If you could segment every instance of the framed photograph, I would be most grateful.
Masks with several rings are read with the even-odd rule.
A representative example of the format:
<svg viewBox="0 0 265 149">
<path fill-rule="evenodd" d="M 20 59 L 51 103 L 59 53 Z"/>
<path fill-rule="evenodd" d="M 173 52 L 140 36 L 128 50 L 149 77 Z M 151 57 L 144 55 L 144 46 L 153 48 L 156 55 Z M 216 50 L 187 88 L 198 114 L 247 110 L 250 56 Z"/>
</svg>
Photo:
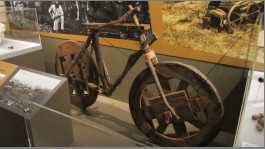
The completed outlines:
<svg viewBox="0 0 265 149">
<path fill-rule="evenodd" d="M 29 102 L 34 102 L 40 104 L 43 102 L 43 101 L 53 90 L 61 81 L 56 79 L 45 76 L 31 72 L 24 70 L 20 69 L 9 81 L 1 90 L 2 92 L 0 95 L 0 102 L 5 103 L 9 106 L 26 113 L 30 112 L 30 113 L 34 111 L 34 106 Z"/>
<path fill-rule="evenodd" d="M 40 35 L 54 37 L 58 38 L 71 39 L 81 41 L 85 41 L 90 30 L 85 28 L 82 24 L 85 23 L 105 23 L 116 20 L 128 11 L 129 9 L 127 5 L 132 5 L 133 7 L 140 6 L 140 11 L 137 15 L 140 24 L 150 24 L 150 18 L 148 2 L 146 1 L 98 1 L 100 2 L 92 1 L 55 1 L 57 2 L 49 1 L 6 1 L 6 7 L 10 8 L 16 12 L 14 13 L 7 13 L 8 17 L 10 28 L 14 30 L 20 29 L 27 30 L 33 30 L 27 27 L 27 20 L 30 20 L 30 18 L 34 17 L 32 13 L 27 13 L 26 8 L 35 8 L 36 10 L 38 23 Z M 133 44 L 134 49 L 139 49 L 139 44 L 137 43 L 138 37 L 136 33 L 130 32 L 112 32 L 100 31 L 101 44 L 106 45 L 115 46 L 125 48 L 129 45 Z M 126 23 L 131 22 L 129 18 L 121 23 Z M 146 32 L 147 36 L 151 33 L 151 30 Z M 117 42 L 120 41 L 122 40 L 121 44 Z"/>
<path fill-rule="evenodd" d="M 24 8 L 36 8 L 40 35 L 45 36 L 82 41 L 86 41 L 89 30 L 82 27 L 82 23 L 95 22 L 100 23 L 104 23 L 115 20 L 125 13 L 128 9 L 127 5 L 139 6 L 141 10 L 138 16 L 140 24 L 151 24 L 151 30 L 146 33 L 147 37 L 152 32 L 156 33 L 159 38 L 151 47 L 156 53 L 166 55 L 179 57 L 234 66 L 250 68 L 255 60 L 257 61 L 256 66 L 258 70 L 264 70 L 264 51 L 257 52 L 257 41 L 259 26 L 259 19 L 264 11 L 264 1 L 224 1 L 220 2 L 210 1 L 135 1 L 131 2 L 107 1 L 96 2 L 92 1 L 87 2 L 81 1 L 62 1 L 56 2 L 40 1 L 16 2 L 6 2 L 6 7 L 11 7 L 17 10 Z M 99 41 L 101 45 L 111 46 L 136 50 L 140 50 L 140 44 L 135 33 L 127 32 L 100 32 L 100 37 Z M 30 14 L 21 14 L 25 18 L 30 18 Z M 123 23 L 128 23 L 128 19 Z M 10 16 L 9 21 L 13 19 Z"/>
<path fill-rule="evenodd" d="M 264 68 L 264 50 L 263 54 L 259 54 L 256 60 L 257 50 L 257 40 L 260 16 L 264 10 L 263 6 L 265 2 L 259 1 L 235 1 L 231 2 L 225 1 L 220 2 L 210 1 L 158 1 L 156 2 L 149 3 L 152 27 L 152 31 L 158 34 L 160 40 L 154 45 L 154 49 L 158 49 L 157 53 L 205 61 L 241 67 L 251 67 L 253 61 L 257 60 L 256 66 L 262 71 Z"/>
</svg>

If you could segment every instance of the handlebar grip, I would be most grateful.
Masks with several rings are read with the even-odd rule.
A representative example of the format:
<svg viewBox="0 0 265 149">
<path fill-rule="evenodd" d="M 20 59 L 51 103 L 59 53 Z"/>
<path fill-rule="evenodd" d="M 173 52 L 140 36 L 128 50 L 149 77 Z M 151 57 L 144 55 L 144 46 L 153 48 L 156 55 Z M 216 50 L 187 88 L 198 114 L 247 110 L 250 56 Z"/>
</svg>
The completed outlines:
<svg viewBox="0 0 265 149">
<path fill-rule="evenodd" d="M 135 12 L 140 12 L 140 7 L 138 6 L 136 7 L 135 8 Z"/>
<path fill-rule="evenodd" d="M 133 9 L 131 5 L 128 5 L 128 6 L 130 10 L 129 11 L 127 11 L 127 14 L 128 14 L 130 15 L 134 13 L 136 13 L 136 12 L 139 13 L 140 12 L 140 7 L 138 6 L 133 8 Z M 132 9 L 131 8 L 132 8 Z"/>
<path fill-rule="evenodd" d="M 158 36 L 153 32 L 144 42 L 142 45 L 143 48 L 145 49 L 151 46 L 155 40 L 156 41 L 158 38 Z"/>
</svg>

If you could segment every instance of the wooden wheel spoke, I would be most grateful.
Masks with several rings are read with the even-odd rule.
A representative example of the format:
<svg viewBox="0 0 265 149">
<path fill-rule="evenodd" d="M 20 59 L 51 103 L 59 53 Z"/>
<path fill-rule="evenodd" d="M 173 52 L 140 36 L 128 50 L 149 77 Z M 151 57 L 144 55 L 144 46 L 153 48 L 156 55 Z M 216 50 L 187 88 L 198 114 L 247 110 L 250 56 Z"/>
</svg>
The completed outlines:
<svg viewBox="0 0 265 149">
<path fill-rule="evenodd" d="M 142 107 L 142 110 L 147 118 L 148 119 L 150 119 L 151 120 L 156 118 L 154 113 L 151 107 L 149 106 L 145 107 Z"/>
<path fill-rule="evenodd" d="M 162 134 L 164 134 L 164 133 L 166 130 L 168 126 L 168 124 L 166 122 L 165 118 L 161 119 L 158 119 L 159 124 L 157 128 L 156 127 L 156 131 Z"/>
<path fill-rule="evenodd" d="M 171 93 L 171 88 L 169 82 L 169 80 L 164 77 L 160 75 L 158 75 L 160 83 L 165 94 Z"/>
<path fill-rule="evenodd" d="M 153 112 L 153 111 L 150 106 L 146 106 L 146 104 L 144 100 L 145 99 L 141 99 L 141 103 L 142 107 L 141 109 L 144 114 L 145 117 L 150 126 L 154 129 L 154 125 L 152 119 L 156 118 L 155 117 L 154 113 Z"/>
<path fill-rule="evenodd" d="M 164 134 L 165 131 L 168 125 L 169 124 L 159 124 L 156 130 L 158 132 L 162 134 Z"/>
<path fill-rule="evenodd" d="M 152 98 L 157 97 L 159 96 L 157 95 L 156 94 L 152 92 L 147 89 L 145 89 L 143 93 L 144 96 L 148 98 Z"/>
<path fill-rule="evenodd" d="M 152 113 L 151 111 L 150 113 L 150 108 L 149 107 L 145 107 L 143 108 L 142 109 L 142 110 L 147 121 L 152 128 L 154 128 L 154 125 L 152 119 L 155 118 L 153 114 Z"/>
<path fill-rule="evenodd" d="M 243 19 L 239 21 L 241 22 L 237 25 L 239 25 L 239 27 L 243 27 L 242 26 Z"/>
<path fill-rule="evenodd" d="M 204 123 L 198 120 L 192 120 L 194 121 L 189 121 L 189 123 L 190 123 L 196 127 L 201 130 L 205 125 Z"/>
<path fill-rule="evenodd" d="M 247 14 L 251 6 L 249 6 L 246 11 L 245 14 Z"/>
<path fill-rule="evenodd" d="M 177 138 L 183 138 L 187 136 L 189 136 L 189 134 L 187 130 L 186 126 L 184 122 L 180 122 L 182 123 L 172 123 L 175 133 Z"/>
<path fill-rule="evenodd" d="M 235 22 L 243 19 L 241 17 L 232 21 L 230 22 Z"/>
<path fill-rule="evenodd" d="M 240 17 L 241 15 L 240 14 L 236 12 L 232 12 L 232 14 L 235 14 Z"/>
<path fill-rule="evenodd" d="M 247 17 L 256 13 L 259 13 L 259 10 L 256 11 L 246 15 L 246 17 Z"/>
<path fill-rule="evenodd" d="M 194 130 L 196 131 L 188 131 L 188 133 L 190 136 L 200 132 L 199 130 Z"/>
<path fill-rule="evenodd" d="M 244 19 L 248 22 L 252 22 L 251 18 L 247 17 Z"/>
<path fill-rule="evenodd" d="M 189 84 L 187 83 L 182 80 L 181 80 L 178 86 L 177 91 L 186 90 L 187 89 Z"/>
<path fill-rule="evenodd" d="M 208 101 L 205 100 L 198 97 L 194 98 L 189 100 L 190 102 L 191 107 L 194 113 L 195 112 L 205 111 L 208 105 Z"/>
</svg>

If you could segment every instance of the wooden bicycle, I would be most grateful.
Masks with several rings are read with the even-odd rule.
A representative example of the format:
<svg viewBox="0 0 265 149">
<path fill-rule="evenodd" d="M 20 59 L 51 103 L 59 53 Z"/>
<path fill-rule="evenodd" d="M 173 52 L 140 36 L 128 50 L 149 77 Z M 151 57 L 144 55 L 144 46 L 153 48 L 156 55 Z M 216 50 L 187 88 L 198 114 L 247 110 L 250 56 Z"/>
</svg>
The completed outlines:
<svg viewBox="0 0 265 149">
<path fill-rule="evenodd" d="M 139 24 L 136 14 L 140 9 L 129 6 L 130 10 L 119 19 L 108 23 L 87 23 L 83 25 L 91 31 L 85 44 L 74 41 L 65 41 L 59 47 L 56 53 L 56 70 L 57 74 L 68 78 L 71 92 L 75 91 L 76 95 L 81 97 L 83 101 L 81 109 L 85 109 L 95 102 L 99 93 L 110 96 L 143 54 L 147 67 L 136 78 L 131 87 L 129 95 L 129 104 L 132 117 L 137 127 L 148 137 L 154 142 L 163 146 L 203 146 L 207 144 L 217 135 L 220 130 L 224 113 L 223 104 L 220 95 L 212 83 L 207 78 L 207 77 L 194 67 L 180 62 L 167 62 L 159 63 L 155 54 L 150 48 L 151 44 L 158 38 L 153 32 L 147 39 L 145 36 L 145 31 L 150 29 L 150 25 L 144 24 Z M 102 57 L 99 45 L 98 31 L 127 31 L 136 32 L 139 36 L 139 40 L 141 44 L 141 49 L 129 56 L 126 66 L 121 75 L 112 83 Z M 122 24 L 120 23 L 130 16 L 133 20 L 134 24 Z M 95 53 L 96 63 L 92 56 L 93 52 Z"/>
</svg>

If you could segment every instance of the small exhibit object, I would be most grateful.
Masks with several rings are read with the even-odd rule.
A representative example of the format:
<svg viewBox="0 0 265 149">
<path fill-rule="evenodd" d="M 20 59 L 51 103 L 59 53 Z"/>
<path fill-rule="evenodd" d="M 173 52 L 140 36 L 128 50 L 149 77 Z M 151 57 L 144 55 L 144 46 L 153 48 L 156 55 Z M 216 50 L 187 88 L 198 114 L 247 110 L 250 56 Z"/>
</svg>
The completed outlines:
<svg viewBox="0 0 265 149">
<path fill-rule="evenodd" d="M 8 47 L 8 49 L 15 49 L 13 48 L 15 47 L 12 46 Z"/>
<path fill-rule="evenodd" d="M 258 120 L 258 122 L 256 126 L 256 128 L 259 132 L 263 130 L 264 126 L 264 113 L 259 113 L 261 114 L 256 114 L 252 116 L 253 121 L 254 120 Z"/>
<path fill-rule="evenodd" d="M 242 147 L 258 147 L 258 146 L 245 142 L 242 142 Z"/>
<path fill-rule="evenodd" d="M 5 30 L 6 32 L 6 26 L 4 24 L 0 23 L 0 42 L 1 44 L 5 36 L 4 33 Z"/>
</svg>

